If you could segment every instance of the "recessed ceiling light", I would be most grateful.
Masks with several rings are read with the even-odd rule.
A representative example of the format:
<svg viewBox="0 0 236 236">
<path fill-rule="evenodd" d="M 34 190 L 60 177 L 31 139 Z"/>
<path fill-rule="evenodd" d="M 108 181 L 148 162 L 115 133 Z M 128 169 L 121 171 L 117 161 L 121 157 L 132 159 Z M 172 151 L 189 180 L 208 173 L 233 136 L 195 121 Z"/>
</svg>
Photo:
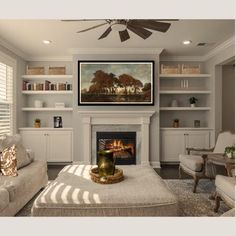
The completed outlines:
<svg viewBox="0 0 236 236">
<path fill-rule="evenodd" d="M 51 44 L 53 42 L 50 40 L 43 40 L 43 43 L 46 44 Z"/>
<path fill-rule="evenodd" d="M 192 43 L 192 41 L 190 40 L 185 40 L 182 42 L 184 45 L 188 45 Z"/>
</svg>

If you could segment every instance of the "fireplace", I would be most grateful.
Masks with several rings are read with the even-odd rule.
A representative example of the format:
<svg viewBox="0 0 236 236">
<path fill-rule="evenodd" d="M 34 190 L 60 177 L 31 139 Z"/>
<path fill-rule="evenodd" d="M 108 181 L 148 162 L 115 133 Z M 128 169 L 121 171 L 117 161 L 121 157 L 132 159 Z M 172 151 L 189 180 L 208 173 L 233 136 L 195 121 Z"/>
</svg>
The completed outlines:
<svg viewBox="0 0 236 236">
<path fill-rule="evenodd" d="M 136 164 L 136 132 L 97 132 L 96 134 L 97 146 L 97 152 L 103 150 L 114 150 L 115 163 L 118 165 L 125 165 Z M 98 162 L 98 153 L 97 155 L 97 164 Z"/>
</svg>

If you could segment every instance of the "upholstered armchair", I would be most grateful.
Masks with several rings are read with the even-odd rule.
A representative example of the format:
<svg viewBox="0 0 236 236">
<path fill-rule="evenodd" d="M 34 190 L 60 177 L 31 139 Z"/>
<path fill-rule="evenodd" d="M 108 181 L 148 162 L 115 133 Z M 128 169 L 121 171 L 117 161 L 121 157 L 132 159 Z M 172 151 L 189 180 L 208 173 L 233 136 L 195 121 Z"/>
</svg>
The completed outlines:
<svg viewBox="0 0 236 236">
<path fill-rule="evenodd" d="M 210 149 L 209 149 L 187 148 L 187 155 L 183 154 L 180 154 L 179 157 L 180 162 L 179 167 L 179 176 L 181 179 L 181 171 L 183 171 L 189 175 L 193 177 L 194 181 L 193 192 L 195 193 L 200 178 L 207 178 L 214 179 L 216 175 L 216 173 L 215 169 L 213 165 L 207 163 L 207 157 L 212 154 L 223 154 L 226 146 L 230 146 L 234 145 L 235 139 L 235 135 L 229 132 L 223 132 L 218 135 L 218 136 L 215 147 Z"/>
<path fill-rule="evenodd" d="M 214 211 L 217 212 L 220 206 L 220 201 L 223 200 L 230 208 L 234 208 L 235 206 L 235 189 L 236 181 L 235 170 L 235 166 L 233 165 L 229 165 L 228 164 L 227 169 L 228 176 L 218 175 L 216 177 L 215 183 L 216 189 L 215 202 L 216 200 Z"/>
</svg>

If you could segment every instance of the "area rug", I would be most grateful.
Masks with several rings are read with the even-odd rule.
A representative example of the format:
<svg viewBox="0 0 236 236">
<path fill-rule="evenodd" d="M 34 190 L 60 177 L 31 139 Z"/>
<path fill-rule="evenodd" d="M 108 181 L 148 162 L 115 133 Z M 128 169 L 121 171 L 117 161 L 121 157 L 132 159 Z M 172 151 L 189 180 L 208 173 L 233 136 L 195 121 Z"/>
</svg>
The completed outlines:
<svg viewBox="0 0 236 236">
<path fill-rule="evenodd" d="M 164 180 L 169 187 L 176 195 L 179 201 L 179 205 L 180 211 L 181 216 L 219 216 L 231 209 L 226 204 L 221 201 L 220 208 L 216 214 L 213 210 L 215 205 L 215 201 L 208 199 L 210 195 L 215 192 L 215 186 L 214 181 L 207 180 L 203 179 L 199 181 L 197 188 L 197 193 L 192 193 L 193 185 L 193 179 L 181 179 L 183 180 L 175 179 L 169 180 Z"/>
<path fill-rule="evenodd" d="M 181 179 L 183 180 L 176 179 L 172 179 L 168 180 L 164 180 L 168 186 L 176 195 L 179 201 L 180 215 L 181 216 L 219 216 L 230 209 L 222 201 L 218 213 L 213 212 L 215 201 L 209 199 L 210 194 L 215 191 L 214 183 L 213 181 L 205 180 L 200 180 L 197 189 L 197 193 L 194 194 L 192 191 L 193 184 L 193 180 L 189 179 Z M 35 199 L 39 193 L 29 202 L 28 202 L 26 206 L 16 215 L 21 217 L 26 216 L 31 216 L 31 208 Z"/>
</svg>

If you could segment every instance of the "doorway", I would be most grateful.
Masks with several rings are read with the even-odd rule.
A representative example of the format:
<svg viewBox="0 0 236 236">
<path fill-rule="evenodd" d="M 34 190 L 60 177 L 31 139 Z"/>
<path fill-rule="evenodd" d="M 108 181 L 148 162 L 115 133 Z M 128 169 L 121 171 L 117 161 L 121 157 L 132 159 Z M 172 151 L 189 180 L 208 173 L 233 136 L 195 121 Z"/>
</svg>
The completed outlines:
<svg viewBox="0 0 236 236">
<path fill-rule="evenodd" d="M 235 58 L 231 61 L 226 63 L 227 64 L 222 65 L 222 131 L 231 131 L 233 134 L 235 131 Z"/>
</svg>

